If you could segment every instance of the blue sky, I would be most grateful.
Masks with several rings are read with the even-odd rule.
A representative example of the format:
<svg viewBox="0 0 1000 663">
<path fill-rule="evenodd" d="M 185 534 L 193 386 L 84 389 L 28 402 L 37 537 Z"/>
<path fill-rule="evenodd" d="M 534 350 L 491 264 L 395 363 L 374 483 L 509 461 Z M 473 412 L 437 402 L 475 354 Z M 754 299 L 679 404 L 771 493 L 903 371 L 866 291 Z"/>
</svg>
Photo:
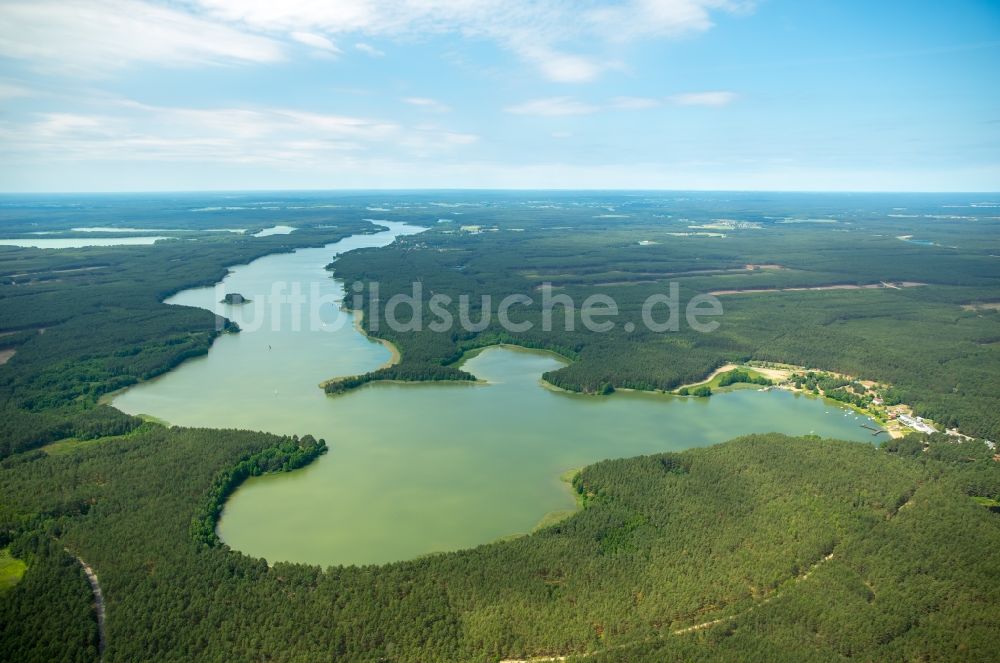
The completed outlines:
<svg viewBox="0 0 1000 663">
<path fill-rule="evenodd" d="M 568 188 L 1000 191 L 1000 1 L 650 0 L 282 0 L 2 0 L 0 12 L 0 191 L 135 191 L 205 189 L 470 188 Z"/>
</svg>

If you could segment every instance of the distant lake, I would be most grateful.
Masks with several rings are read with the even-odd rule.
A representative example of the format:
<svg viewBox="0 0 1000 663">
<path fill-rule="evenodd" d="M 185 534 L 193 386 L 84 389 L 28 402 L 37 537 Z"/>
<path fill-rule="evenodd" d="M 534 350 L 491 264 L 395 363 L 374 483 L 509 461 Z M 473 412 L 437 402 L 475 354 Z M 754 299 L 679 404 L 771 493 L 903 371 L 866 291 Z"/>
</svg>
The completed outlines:
<svg viewBox="0 0 1000 663">
<path fill-rule="evenodd" d="M 166 228 L 146 229 L 130 227 L 107 227 L 95 226 L 93 227 L 77 227 L 70 229 L 74 232 L 91 232 L 114 233 L 139 232 L 220 232 L 245 233 L 245 229 L 237 228 L 218 228 L 206 229 L 196 228 L 190 229 L 174 228 L 176 229 Z M 44 231 L 35 234 L 49 234 Z"/>
<path fill-rule="evenodd" d="M 0 239 L 0 245 L 49 249 L 56 249 L 77 248 L 99 246 L 150 245 L 159 240 L 169 239 L 162 236 L 142 236 L 134 237 L 97 238 L 83 237 L 75 238 Z"/>
<path fill-rule="evenodd" d="M 278 235 L 289 234 L 295 230 L 295 227 L 284 225 L 276 225 L 271 227 L 261 230 L 253 234 L 254 237 L 264 237 L 274 235 Z"/>
<path fill-rule="evenodd" d="M 711 445 L 745 433 L 775 431 L 872 442 L 873 437 L 859 425 L 875 423 L 827 401 L 776 390 L 742 389 L 701 399 L 623 392 L 604 397 L 574 395 L 543 387 L 539 376 L 563 363 L 551 354 L 506 348 L 488 348 L 463 365 L 486 384 L 374 384 L 340 396 L 326 396 L 317 384 L 332 377 L 358 374 L 376 368 L 389 358 L 389 350 L 357 333 L 337 304 L 345 289 L 322 268 L 338 253 L 361 247 L 386 245 L 397 235 L 419 230 L 399 223 L 378 222 L 391 230 L 373 235 L 352 237 L 328 246 L 269 256 L 232 269 L 221 287 L 185 290 L 168 302 L 220 311 L 246 328 L 241 334 L 220 336 L 207 356 L 193 359 L 160 378 L 133 387 L 113 400 L 124 412 L 150 414 L 178 425 L 255 429 L 325 438 L 331 452 L 303 470 L 250 479 L 229 499 L 219 525 L 220 536 L 232 547 L 271 561 L 289 560 L 323 565 L 381 563 L 482 544 L 509 535 L 528 532 L 549 512 L 573 509 L 574 499 L 559 474 L 600 460 Z M 321 311 L 324 331 L 293 331 L 286 320 L 278 329 L 252 324 L 262 312 L 252 303 L 234 307 L 219 304 L 220 292 L 238 292 L 250 298 L 270 292 L 274 282 L 299 283 L 305 293 L 314 282 L 332 299 Z"/>
<path fill-rule="evenodd" d="M 936 246 L 937 244 L 931 240 L 919 239 L 915 239 L 910 235 L 897 236 L 897 239 L 910 243 L 923 246 Z"/>
</svg>

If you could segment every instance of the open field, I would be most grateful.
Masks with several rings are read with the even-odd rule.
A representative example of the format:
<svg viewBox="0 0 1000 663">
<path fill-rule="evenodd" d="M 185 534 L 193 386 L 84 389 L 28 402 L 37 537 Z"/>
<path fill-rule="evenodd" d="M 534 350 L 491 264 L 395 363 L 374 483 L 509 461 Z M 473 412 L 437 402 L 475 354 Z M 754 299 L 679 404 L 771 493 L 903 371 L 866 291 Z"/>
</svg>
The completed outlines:
<svg viewBox="0 0 1000 663">
<path fill-rule="evenodd" d="M 9 548 L 0 549 L 0 595 L 16 586 L 23 576 L 27 568 L 25 562 L 12 556 Z"/>
</svg>

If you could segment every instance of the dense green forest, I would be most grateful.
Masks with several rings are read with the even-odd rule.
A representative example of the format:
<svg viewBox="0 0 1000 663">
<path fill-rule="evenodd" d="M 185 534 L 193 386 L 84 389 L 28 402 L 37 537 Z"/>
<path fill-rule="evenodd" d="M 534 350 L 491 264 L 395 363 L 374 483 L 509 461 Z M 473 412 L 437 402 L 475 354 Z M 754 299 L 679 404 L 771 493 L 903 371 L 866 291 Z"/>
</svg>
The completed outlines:
<svg viewBox="0 0 1000 663">
<path fill-rule="evenodd" d="M 622 311 L 611 333 L 565 330 L 510 333 L 492 322 L 479 332 L 405 332 L 368 328 L 403 351 L 400 365 L 334 384 L 331 393 L 375 379 L 473 379 L 456 365 L 467 351 L 502 341 L 552 350 L 574 361 L 546 378 L 567 389 L 600 392 L 620 387 L 669 389 L 700 380 L 726 361 L 764 360 L 803 364 L 893 384 L 892 396 L 924 415 L 977 436 L 1000 438 L 1000 313 L 982 305 L 1000 301 L 1000 220 L 980 210 L 941 213 L 960 198 L 714 195 L 452 194 L 444 208 L 437 194 L 343 196 L 332 203 L 317 194 L 290 198 L 289 208 L 227 211 L 209 196 L 179 196 L 166 202 L 89 197 L 80 205 L 7 205 L 0 216 L 10 238 L 43 231 L 66 237 L 83 225 L 170 228 L 173 239 L 150 246 L 43 251 L 0 246 L 0 349 L 16 352 L 0 369 L 0 544 L 29 566 L 20 582 L 0 596 L 0 659 L 13 661 L 96 660 L 99 636 L 81 558 L 97 571 L 107 607 L 105 660 L 482 661 L 585 653 L 588 661 L 739 660 L 992 660 L 1000 627 L 1000 515 L 979 503 L 1000 499 L 1000 465 L 984 442 L 914 435 L 876 447 L 838 441 L 759 434 L 688 452 L 607 461 L 585 468 L 573 481 L 585 509 L 530 536 L 379 567 L 317 567 L 251 558 L 220 543 L 213 528 L 225 498 L 244 478 L 269 471 L 294 471 L 325 451 L 325 441 L 245 431 L 169 428 L 130 417 L 99 403 L 101 395 L 163 373 L 206 350 L 227 325 L 207 311 L 165 305 L 162 299 L 184 288 L 215 283 L 233 263 L 372 230 L 370 215 L 432 228 L 389 247 L 343 254 L 332 266 L 339 278 L 380 282 L 383 301 L 419 280 L 427 293 L 539 297 L 543 282 L 579 301 L 597 291 L 613 295 Z M 723 290 L 766 289 L 774 291 L 721 295 L 726 314 L 713 334 L 623 332 L 622 322 L 639 323 L 641 301 L 677 280 L 683 296 Z M 202 231 L 219 227 L 256 229 L 281 222 L 296 223 L 294 234 L 265 237 Z M 927 285 L 856 290 L 778 289 L 884 282 Z M 538 306 L 517 306 L 513 316 L 541 323 Z M 889 217 L 900 206 L 920 218 Z M 735 218 L 750 225 L 732 228 L 718 220 Z M 931 242 L 917 245 L 897 238 L 906 234 Z"/>
<path fill-rule="evenodd" d="M 267 456 L 276 470 L 312 442 L 237 431 L 167 429 L 149 423 L 125 436 L 14 456 L 0 467 L 2 532 L 29 567 L 24 579 L 0 604 L 0 650 L 15 661 L 92 658 L 95 638 L 87 588 L 64 549 L 98 569 L 107 607 L 108 644 L 104 660 L 301 660 L 494 661 L 507 657 L 604 651 L 608 660 L 714 659 L 841 658 L 978 660 L 992 658 L 1000 622 L 1000 587 L 990 580 L 1000 574 L 1000 519 L 969 496 L 1000 497 L 1000 468 L 985 445 L 912 436 L 883 449 L 852 443 L 764 434 L 687 452 L 602 462 L 585 469 L 574 482 L 587 507 L 566 521 L 518 539 L 381 567 L 320 568 L 254 559 L 192 535 L 192 522 L 235 469 Z M 718 618 L 724 621 L 696 632 L 674 633 Z"/>
</svg>

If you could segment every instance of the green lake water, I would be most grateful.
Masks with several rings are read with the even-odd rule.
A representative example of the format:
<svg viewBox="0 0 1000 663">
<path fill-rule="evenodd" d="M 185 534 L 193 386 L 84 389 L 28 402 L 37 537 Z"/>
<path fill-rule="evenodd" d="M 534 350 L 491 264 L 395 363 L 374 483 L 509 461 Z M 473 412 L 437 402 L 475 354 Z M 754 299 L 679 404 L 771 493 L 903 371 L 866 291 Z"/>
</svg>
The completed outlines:
<svg viewBox="0 0 1000 663">
<path fill-rule="evenodd" d="M 219 337 L 207 356 L 191 360 L 166 375 L 117 395 L 113 405 L 127 412 L 149 414 L 179 425 L 253 429 L 289 434 L 309 434 L 326 439 L 331 451 L 305 469 L 250 479 L 229 499 L 219 524 L 220 537 L 233 548 L 274 561 L 297 561 L 323 565 L 381 563 L 463 548 L 530 531 L 549 512 L 572 509 L 575 501 L 559 474 L 602 459 L 704 446 L 747 433 L 774 431 L 872 441 L 860 424 L 876 425 L 830 402 L 782 391 L 737 390 L 702 399 L 624 392 L 605 397 L 581 396 L 544 388 L 539 376 L 562 363 L 552 354 L 492 347 L 467 360 L 464 367 L 485 382 L 480 384 L 373 384 L 347 394 L 327 397 L 317 385 L 323 380 L 372 370 L 389 359 L 389 350 L 359 334 L 336 303 L 344 296 L 343 285 L 322 268 L 338 253 L 360 247 L 385 245 L 398 234 L 420 230 L 388 222 L 389 232 L 350 238 L 327 247 L 269 256 L 235 268 L 219 287 L 183 291 L 168 302 L 212 309 L 240 323 L 244 332 Z M 329 300 L 319 311 L 325 326 L 311 330 L 307 315 L 297 331 L 289 307 L 273 310 L 266 299 L 276 281 L 309 294 L 312 287 Z M 239 292 L 254 301 L 236 308 L 217 303 L 226 292 Z"/>
</svg>

